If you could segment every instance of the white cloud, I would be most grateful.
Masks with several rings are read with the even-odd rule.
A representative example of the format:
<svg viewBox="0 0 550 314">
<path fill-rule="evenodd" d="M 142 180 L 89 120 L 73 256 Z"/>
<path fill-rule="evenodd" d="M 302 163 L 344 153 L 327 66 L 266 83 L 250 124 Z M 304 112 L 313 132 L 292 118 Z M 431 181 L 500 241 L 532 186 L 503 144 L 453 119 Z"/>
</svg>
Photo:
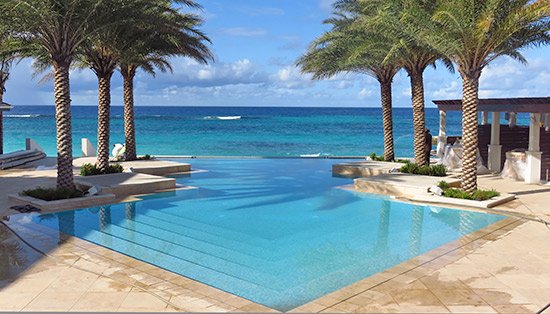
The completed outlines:
<svg viewBox="0 0 550 314">
<path fill-rule="evenodd" d="M 222 29 L 222 33 L 229 36 L 240 37 L 260 37 L 264 36 L 268 33 L 265 29 L 261 28 L 254 28 L 236 27 L 232 28 Z"/>
<path fill-rule="evenodd" d="M 358 98 L 362 100 L 369 98 L 373 96 L 373 90 L 371 89 L 363 88 L 358 94 Z"/>
</svg>

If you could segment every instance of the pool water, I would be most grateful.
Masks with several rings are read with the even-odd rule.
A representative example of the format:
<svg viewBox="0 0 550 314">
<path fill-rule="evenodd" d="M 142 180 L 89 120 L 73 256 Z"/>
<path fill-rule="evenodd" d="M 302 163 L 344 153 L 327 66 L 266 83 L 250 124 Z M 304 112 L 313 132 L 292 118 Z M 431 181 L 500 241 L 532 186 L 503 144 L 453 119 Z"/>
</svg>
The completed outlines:
<svg viewBox="0 0 550 314">
<path fill-rule="evenodd" d="M 351 179 L 331 177 L 331 165 L 344 160 L 306 159 L 260 159 L 238 160 L 192 159 L 193 168 L 207 171 L 177 178 L 179 183 L 200 188 L 155 195 L 138 202 L 71 211 L 33 217 L 34 221 L 117 251 L 278 310 L 286 311 L 393 266 L 502 219 L 502 216 L 397 202 L 385 197 L 363 194 L 338 187 L 353 183 Z"/>
</svg>

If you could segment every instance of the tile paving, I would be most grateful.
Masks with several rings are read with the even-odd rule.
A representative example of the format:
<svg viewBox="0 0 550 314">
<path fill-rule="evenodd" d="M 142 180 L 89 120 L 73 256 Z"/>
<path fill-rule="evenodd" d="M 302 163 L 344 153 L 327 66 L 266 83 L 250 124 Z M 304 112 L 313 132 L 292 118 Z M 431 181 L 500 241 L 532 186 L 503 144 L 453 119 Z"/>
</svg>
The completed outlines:
<svg viewBox="0 0 550 314">
<path fill-rule="evenodd" d="M 550 187 L 527 185 L 487 176 L 480 178 L 480 184 L 487 188 L 497 188 L 504 192 L 518 193 L 518 200 L 494 210 L 518 217 L 507 219 L 375 275 L 301 306 L 289 312 L 315 312 L 348 313 L 352 312 L 485 313 L 535 313 L 550 303 L 550 229 L 540 221 L 550 221 L 550 211 L 547 205 L 550 198 Z M 0 266 L 0 311 L 138 311 L 248 312 L 276 312 L 261 305 L 76 238 L 64 236 L 59 244 L 58 234 L 39 226 L 13 226 L 21 236 L 44 252 L 48 252 L 48 257 L 38 254 L 0 225 L 0 255 L 9 257 Z M 43 173 L 20 177 L 19 184 L 50 179 Z M 5 203 L 0 194 L 0 214 L 7 214 Z M 0 182 L 0 188 L 8 183 Z M 11 173 L 12 179 L 19 176 Z"/>
</svg>

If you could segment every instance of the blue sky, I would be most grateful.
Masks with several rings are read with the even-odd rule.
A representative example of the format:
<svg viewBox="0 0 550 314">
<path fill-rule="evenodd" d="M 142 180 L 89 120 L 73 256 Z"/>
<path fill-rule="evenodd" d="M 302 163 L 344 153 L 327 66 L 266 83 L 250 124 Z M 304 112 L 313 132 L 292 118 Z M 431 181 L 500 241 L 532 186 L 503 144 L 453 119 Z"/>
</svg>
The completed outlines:
<svg viewBox="0 0 550 314">
<path fill-rule="evenodd" d="M 187 59 L 179 58 L 173 60 L 174 74 L 158 74 L 155 78 L 139 73 L 136 80 L 136 105 L 147 106 L 261 106 L 372 107 L 379 106 L 379 86 L 375 80 L 365 75 L 344 74 L 325 81 L 312 81 L 308 75 L 302 75 L 293 63 L 303 54 L 309 43 L 327 29 L 321 22 L 330 15 L 331 0 L 197 0 L 205 8 L 200 14 L 206 19 L 202 28 L 213 41 L 212 49 L 217 57 L 214 63 L 204 66 Z M 506 58 L 500 59 L 484 71 L 481 82 L 481 97 L 549 96 L 550 66 L 548 59 L 550 47 L 525 51 L 529 64 L 523 65 Z M 39 83 L 39 79 L 33 78 L 31 60 L 24 60 L 15 67 L 8 83 L 5 100 L 16 105 L 53 105 L 53 82 Z M 431 107 L 431 99 L 460 98 L 460 80 L 458 76 L 447 72 L 441 65 L 438 69 L 428 69 L 425 75 L 426 100 Z M 88 69 L 71 72 L 71 82 L 73 105 L 95 105 L 97 101 L 97 85 L 95 76 Z M 394 107 L 410 107 L 410 85 L 408 76 L 401 71 L 394 80 Z M 112 105 L 122 105 L 122 82 L 118 72 L 113 78 Z"/>
</svg>

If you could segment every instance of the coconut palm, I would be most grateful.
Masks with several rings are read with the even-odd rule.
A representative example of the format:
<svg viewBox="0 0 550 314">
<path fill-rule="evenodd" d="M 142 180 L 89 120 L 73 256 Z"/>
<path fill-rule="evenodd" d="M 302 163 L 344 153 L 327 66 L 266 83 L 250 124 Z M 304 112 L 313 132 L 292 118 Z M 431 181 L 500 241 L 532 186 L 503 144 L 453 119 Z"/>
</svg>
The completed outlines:
<svg viewBox="0 0 550 314">
<path fill-rule="evenodd" d="M 34 49 L 33 53 L 42 64 L 47 63 L 53 65 L 54 90 L 56 110 L 57 146 L 57 184 L 58 188 L 75 189 L 73 174 L 73 167 L 70 87 L 69 70 L 83 42 L 100 29 L 109 27 L 117 19 L 112 16 L 117 7 L 112 1 L 89 0 L 5 0 L 0 5 L 1 17 L 6 19 L 21 39 L 29 41 L 29 45 Z"/>
<path fill-rule="evenodd" d="M 305 55 L 300 58 L 297 63 L 303 73 L 312 73 L 314 79 L 319 79 L 331 77 L 339 73 L 352 72 L 366 74 L 375 78 L 380 83 L 384 136 L 384 159 L 390 161 L 395 160 L 393 136 L 392 107 L 392 82 L 395 75 L 400 69 L 400 65 L 390 62 L 383 62 L 391 50 L 391 43 L 383 34 L 357 25 L 357 19 L 361 17 L 362 11 L 358 1 L 338 1 L 335 6 L 334 16 L 326 20 L 326 24 L 332 25 L 332 29 L 313 42 Z"/>
<path fill-rule="evenodd" d="M 157 71 L 165 72 L 172 71 L 170 61 L 172 57 L 180 56 L 188 57 L 205 64 L 214 57 L 206 44 L 211 42 L 208 37 L 198 29 L 203 21 L 196 15 L 182 13 L 177 10 L 169 10 L 171 1 L 156 1 L 160 4 L 165 4 L 165 10 L 158 16 L 158 22 L 154 24 L 143 23 L 128 32 L 125 38 L 121 43 L 120 53 L 121 57 L 119 68 L 123 78 L 124 100 L 124 122 L 126 149 L 126 161 L 135 160 L 137 156 L 136 150 L 134 108 L 134 79 L 139 68 L 154 76 Z M 199 8 L 197 3 L 189 1 L 172 1 L 189 7 Z"/>
<path fill-rule="evenodd" d="M 548 33 L 549 27 L 550 2 L 546 0 L 533 1 L 529 0 L 439 0 L 433 13 L 428 10 L 418 1 L 410 1 L 410 5 L 401 17 L 405 31 L 418 42 L 431 48 L 455 63 L 462 79 L 463 93 L 462 100 L 463 158 L 462 189 L 470 193 L 477 189 L 478 105 L 479 81 L 482 71 L 487 65 L 500 56 L 509 56 L 521 62 L 526 62 L 520 51 L 523 48 L 535 45 L 548 43 L 549 39 Z"/>
</svg>

